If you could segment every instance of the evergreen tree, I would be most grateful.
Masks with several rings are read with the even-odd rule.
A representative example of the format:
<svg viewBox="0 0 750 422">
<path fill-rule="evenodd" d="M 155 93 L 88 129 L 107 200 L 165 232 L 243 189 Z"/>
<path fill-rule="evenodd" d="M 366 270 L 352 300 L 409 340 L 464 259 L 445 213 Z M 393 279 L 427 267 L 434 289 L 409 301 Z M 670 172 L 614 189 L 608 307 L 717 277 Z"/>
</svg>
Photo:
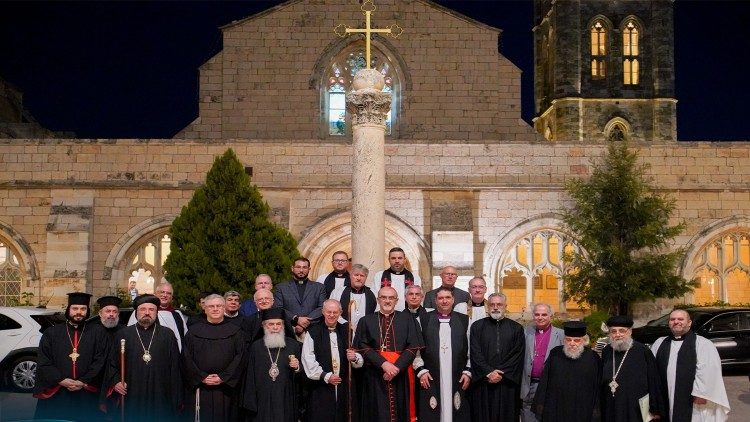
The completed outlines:
<svg viewBox="0 0 750 422">
<path fill-rule="evenodd" d="M 680 249 L 668 252 L 673 239 L 684 230 L 684 223 L 670 225 L 669 219 L 675 208 L 674 200 L 651 187 L 652 180 L 644 175 L 648 165 L 638 164 L 637 152 L 630 151 L 626 142 L 610 142 L 606 153 L 599 162 L 592 161 L 593 172 L 589 180 L 572 179 L 565 186 L 574 203 L 572 207 L 563 211 L 563 220 L 583 250 L 566 255 L 567 264 L 575 270 L 563 275 L 566 299 L 571 298 L 580 303 L 588 303 L 611 313 L 628 314 L 630 303 L 664 297 L 671 298 L 682 296 L 696 284 L 675 274 L 675 269 L 684 252 Z"/>
<path fill-rule="evenodd" d="M 169 281 L 174 285 L 175 303 L 194 309 L 201 291 L 221 293 L 231 290 L 237 290 L 243 298 L 249 298 L 254 289 L 254 278 L 261 273 L 269 274 L 275 283 L 287 278 L 294 259 L 299 255 L 295 240 L 288 231 L 269 220 L 269 207 L 262 199 L 260 192 L 250 181 L 235 153 L 230 148 L 221 157 L 217 157 L 207 176 L 205 185 L 197 189 L 192 199 L 182 210 L 171 226 L 171 249 L 164 266 Z"/>
</svg>

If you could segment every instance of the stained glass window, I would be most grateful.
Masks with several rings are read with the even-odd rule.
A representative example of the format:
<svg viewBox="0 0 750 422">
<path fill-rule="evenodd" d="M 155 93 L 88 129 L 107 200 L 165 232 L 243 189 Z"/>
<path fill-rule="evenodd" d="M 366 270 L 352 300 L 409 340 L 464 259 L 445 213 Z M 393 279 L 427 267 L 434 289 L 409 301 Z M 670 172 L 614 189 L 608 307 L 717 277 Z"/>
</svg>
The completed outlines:
<svg viewBox="0 0 750 422">
<path fill-rule="evenodd" d="M 332 136 L 342 136 L 347 134 L 350 119 L 347 115 L 345 104 L 345 96 L 351 85 L 353 79 L 357 72 L 366 67 L 365 49 L 361 43 L 356 43 L 345 49 L 335 57 L 326 74 L 325 100 L 328 134 Z M 393 114 L 396 107 L 398 83 L 396 75 L 390 62 L 384 54 L 373 47 L 371 54 L 371 68 L 378 70 L 383 74 L 385 81 L 383 91 L 393 93 L 391 108 L 386 119 L 386 134 L 392 134 Z"/>
</svg>

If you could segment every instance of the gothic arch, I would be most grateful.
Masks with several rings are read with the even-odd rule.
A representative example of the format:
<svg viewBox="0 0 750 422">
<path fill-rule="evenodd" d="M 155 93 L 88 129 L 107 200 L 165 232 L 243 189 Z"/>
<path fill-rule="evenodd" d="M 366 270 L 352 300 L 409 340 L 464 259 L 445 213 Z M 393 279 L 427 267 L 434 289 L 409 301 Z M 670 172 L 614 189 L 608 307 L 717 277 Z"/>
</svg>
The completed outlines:
<svg viewBox="0 0 750 422">
<path fill-rule="evenodd" d="M 329 124 L 328 91 L 329 87 L 327 75 L 329 69 L 335 60 L 340 59 L 339 55 L 347 50 L 354 50 L 356 46 L 362 44 L 364 38 L 364 34 L 354 34 L 332 42 L 324 50 L 314 65 L 309 81 L 309 89 L 319 90 L 319 118 L 320 124 L 319 137 L 327 139 L 351 139 L 350 134 L 339 133 L 331 134 Z M 392 101 L 390 137 L 397 138 L 399 131 L 399 122 L 402 118 L 404 97 L 405 93 L 411 89 L 412 83 L 406 63 L 398 53 L 395 47 L 383 37 L 375 36 L 371 39 L 371 45 L 373 49 L 384 56 L 385 60 L 390 66 L 394 82 L 392 93 Z M 336 91 L 338 96 L 343 91 Z"/>
<path fill-rule="evenodd" d="M 102 286 L 110 289 L 110 291 L 115 291 L 121 281 L 127 281 L 129 275 L 126 272 L 126 264 L 125 259 L 143 238 L 155 233 L 169 228 L 178 214 L 165 214 L 145 220 L 133 227 L 124 234 L 118 240 L 113 246 L 105 262 L 104 272 L 102 277 L 104 282 L 109 281 L 109 286 Z"/>
<path fill-rule="evenodd" d="M 488 287 L 492 291 L 499 291 L 501 281 L 506 277 L 523 278 L 522 287 L 503 286 L 504 293 L 508 294 L 512 312 L 530 311 L 529 305 L 540 300 L 550 303 L 557 310 L 566 312 L 566 306 L 562 300 L 562 284 L 558 281 L 565 270 L 562 260 L 562 253 L 573 240 L 563 229 L 563 223 L 561 215 L 554 213 L 546 213 L 522 221 L 503 236 L 488 249 L 485 271 Z M 532 265 L 519 265 L 520 260 L 516 248 L 522 244 L 526 246 L 527 260 Z M 541 258 L 538 263 L 532 254 L 537 240 L 541 241 Z M 556 247 L 553 258 L 552 246 Z M 535 282 L 542 286 L 533 287 Z M 523 297 L 519 297 L 519 290 Z"/>
<path fill-rule="evenodd" d="M 298 244 L 298 248 L 301 254 L 309 259 L 311 263 L 311 279 L 329 271 L 332 253 L 338 250 L 343 250 L 351 255 L 351 211 L 340 211 L 327 217 L 305 230 Z M 385 252 L 392 247 L 398 246 L 404 250 L 413 272 L 418 274 L 426 281 L 430 276 L 429 248 L 425 242 L 411 226 L 391 213 L 386 212 L 385 221 Z M 370 268 L 370 277 L 385 267 L 381 268 Z"/>
<path fill-rule="evenodd" d="M 679 275 L 688 279 L 692 277 L 692 271 L 691 266 L 701 249 L 705 246 L 707 242 L 723 233 L 736 229 L 745 229 L 750 230 L 750 216 L 738 215 L 725 218 L 714 222 L 708 225 L 702 230 L 691 238 L 686 244 L 686 249 L 679 267 Z"/>
<path fill-rule="evenodd" d="M 613 117 L 606 123 L 603 130 L 605 140 L 610 140 L 614 133 L 618 130 L 622 132 L 623 139 L 617 139 L 620 140 L 627 140 L 631 138 L 633 129 L 630 123 L 625 119 L 621 117 Z"/>
<path fill-rule="evenodd" d="M 0 240 L 7 243 L 10 248 L 18 253 L 17 257 L 19 261 L 19 264 L 23 271 L 27 283 L 25 287 L 31 287 L 31 283 L 40 281 L 40 273 L 35 253 L 23 236 L 9 225 L 0 220 Z"/>
<path fill-rule="evenodd" d="M 643 35 L 645 31 L 645 27 L 643 21 L 635 15 L 629 15 L 623 18 L 619 24 L 618 28 L 622 34 L 622 32 L 627 24 L 627 23 L 632 21 L 637 26 L 640 36 L 644 36 Z"/>
</svg>

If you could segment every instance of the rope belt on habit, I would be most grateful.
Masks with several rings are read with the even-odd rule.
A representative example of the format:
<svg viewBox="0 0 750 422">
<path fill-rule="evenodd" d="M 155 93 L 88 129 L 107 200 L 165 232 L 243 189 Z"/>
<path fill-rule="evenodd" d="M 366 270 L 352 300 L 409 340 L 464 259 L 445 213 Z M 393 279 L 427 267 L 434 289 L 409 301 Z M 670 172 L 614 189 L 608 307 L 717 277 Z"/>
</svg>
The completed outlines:
<svg viewBox="0 0 750 422">
<path fill-rule="evenodd" d="M 538 383 L 540 380 L 540 378 L 530 377 L 531 384 L 532 383 Z"/>
</svg>

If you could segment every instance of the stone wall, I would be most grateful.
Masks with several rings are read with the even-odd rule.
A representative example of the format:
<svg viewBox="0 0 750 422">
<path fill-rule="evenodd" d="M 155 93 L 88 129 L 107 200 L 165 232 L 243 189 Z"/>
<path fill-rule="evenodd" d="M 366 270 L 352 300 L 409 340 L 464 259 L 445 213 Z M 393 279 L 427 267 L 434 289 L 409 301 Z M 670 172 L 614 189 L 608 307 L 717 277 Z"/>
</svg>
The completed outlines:
<svg viewBox="0 0 750 422">
<path fill-rule="evenodd" d="M 67 289 L 84 287 L 98 296 L 124 286 L 123 261 L 138 238 L 168 225 L 202 182 L 215 157 L 231 146 L 245 165 L 253 167 L 253 178 L 278 218 L 303 244 L 321 235 L 326 220 L 346 223 L 351 204 L 351 149 L 349 145 L 300 142 L 293 146 L 284 141 L 271 142 L 251 141 L 208 142 L 181 140 L 0 140 L 0 225 L 4 239 L 15 238 L 31 252 L 24 259 L 28 274 L 38 274 L 25 288 L 43 296 L 58 295 Z M 603 145 L 565 145 L 542 143 L 478 144 L 432 144 L 422 142 L 391 144 L 386 149 L 388 226 L 400 242 L 411 242 L 415 253 L 410 258 L 425 280 L 436 273 L 430 261 L 431 230 L 470 229 L 474 234 L 474 268 L 463 272 L 487 274 L 491 287 L 497 284 L 499 262 L 518 236 L 536 229 L 560 226 L 556 214 L 567 200 L 562 187 L 566 179 L 588 175 L 590 158 L 605 152 Z M 744 165 L 750 157 L 750 143 L 671 143 L 638 147 L 642 160 L 651 164 L 650 176 L 676 199 L 678 211 L 674 221 L 684 220 L 689 225 L 676 246 L 690 246 L 709 228 L 731 218 L 750 218 L 750 174 Z M 329 257 L 324 245 L 305 249 L 319 265 L 313 273 L 325 273 Z M 78 218 L 65 227 L 60 216 Z M 71 206 L 75 212 L 67 213 L 61 206 Z M 88 254 L 90 261 L 84 262 L 79 258 Z"/>
<path fill-rule="evenodd" d="M 200 68 L 199 117 L 177 137 L 208 139 L 291 139 L 327 137 L 320 128 L 326 127 L 321 108 L 321 76 L 332 58 L 347 45 L 361 37 L 337 38 L 333 30 L 339 23 L 361 28 L 363 15 L 356 3 L 346 0 L 294 1 L 223 27 L 224 48 Z M 377 36 L 373 42 L 388 54 L 390 62 L 402 64 L 400 114 L 394 130 L 401 139 L 427 139 L 431 142 L 454 139 L 497 141 L 530 141 L 537 138 L 532 129 L 520 119 L 520 70 L 497 51 L 500 31 L 428 1 L 416 0 L 384 0 L 377 2 L 377 10 L 373 15 L 373 25 L 381 28 L 396 23 L 406 31 L 399 39 Z"/>
</svg>

